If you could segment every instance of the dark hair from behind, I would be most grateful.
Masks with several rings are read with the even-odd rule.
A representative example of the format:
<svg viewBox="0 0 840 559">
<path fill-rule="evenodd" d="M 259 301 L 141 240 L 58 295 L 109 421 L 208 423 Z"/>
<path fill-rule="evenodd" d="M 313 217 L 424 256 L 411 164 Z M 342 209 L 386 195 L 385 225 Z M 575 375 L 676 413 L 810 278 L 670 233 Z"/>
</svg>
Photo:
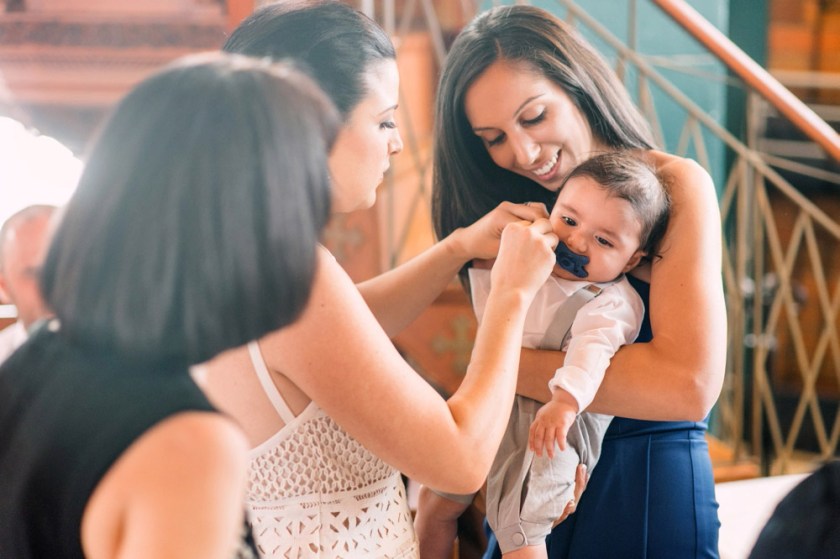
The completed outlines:
<svg viewBox="0 0 840 559">
<path fill-rule="evenodd" d="M 382 28 L 367 16 L 344 3 L 332 0 L 291 0 L 263 6 L 246 19 L 231 33 L 222 50 L 253 56 L 280 59 L 289 58 L 313 77 L 333 102 L 345 118 L 367 93 L 364 79 L 365 73 L 374 62 L 395 58 L 394 46 Z"/>
<path fill-rule="evenodd" d="M 834 460 L 825 464 L 803 480 L 781 500 L 760 533 L 748 559 L 835 559 L 840 551 L 840 461 Z"/>
<path fill-rule="evenodd" d="M 500 168 L 493 162 L 481 141 L 473 132 L 465 112 L 466 93 L 475 80 L 495 61 L 505 60 L 552 81 L 564 90 L 587 120 L 594 136 L 609 147 L 617 149 L 651 149 L 654 144 L 648 125 L 632 102 L 626 90 L 607 63 L 569 26 L 547 11 L 527 5 L 498 6 L 482 13 L 460 32 L 449 52 L 438 86 L 435 128 L 432 210 L 436 235 L 441 239 L 457 228 L 467 226 L 479 219 L 503 201 L 520 202 L 543 202 L 550 208 L 556 196 L 529 179 Z"/>
<path fill-rule="evenodd" d="M 103 345 L 148 359 L 176 359 L 195 364 L 292 322 L 307 302 L 316 261 L 316 244 L 329 214 L 330 194 L 327 154 L 339 127 L 338 113 L 309 77 L 292 68 L 246 57 L 216 53 L 189 57 L 175 63 L 142 82 L 121 101 L 98 135 L 77 189 L 58 228 L 44 266 L 42 285 L 46 299 L 60 320 L 63 333 L 81 342 Z"/>
<path fill-rule="evenodd" d="M 628 150 L 604 153 L 594 156 L 577 165 L 563 180 L 560 191 L 570 179 L 577 177 L 589 177 L 607 191 L 609 196 L 628 201 L 642 226 L 640 236 L 640 249 L 649 257 L 655 256 L 659 244 L 667 228 L 670 212 L 670 198 L 664 185 L 654 167 L 642 160 L 639 155 Z"/>
</svg>

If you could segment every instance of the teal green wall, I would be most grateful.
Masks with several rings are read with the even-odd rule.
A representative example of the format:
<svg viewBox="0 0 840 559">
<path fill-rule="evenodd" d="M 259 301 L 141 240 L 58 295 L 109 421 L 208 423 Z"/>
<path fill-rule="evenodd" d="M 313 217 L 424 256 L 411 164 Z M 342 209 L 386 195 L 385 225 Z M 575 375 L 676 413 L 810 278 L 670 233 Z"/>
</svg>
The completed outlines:
<svg viewBox="0 0 840 559">
<path fill-rule="evenodd" d="M 767 0 L 730 0 L 730 38 L 747 54 L 762 66 L 766 68 L 767 52 L 767 31 L 769 19 Z M 742 91 L 736 88 L 729 88 L 727 99 L 727 128 L 739 138 L 743 138 L 745 130 L 746 97 Z"/>
</svg>

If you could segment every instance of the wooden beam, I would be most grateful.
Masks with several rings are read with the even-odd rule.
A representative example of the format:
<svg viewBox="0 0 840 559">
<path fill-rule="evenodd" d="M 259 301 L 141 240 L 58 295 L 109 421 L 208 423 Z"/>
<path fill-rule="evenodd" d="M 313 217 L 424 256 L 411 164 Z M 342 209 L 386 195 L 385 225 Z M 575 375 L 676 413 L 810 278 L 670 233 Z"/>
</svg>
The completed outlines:
<svg viewBox="0 0 840 559">
<path fill-rule="evenodd" d="M 717 57 L 749 86 L 755 90 L 793 123 L 807 136 L 821 146 L 834 161 L 840 161 L 840 136 L 824 121 L 736 45 L 725 35 L 683 0 L 652 0 L 658 6 Z"/>
</svg>

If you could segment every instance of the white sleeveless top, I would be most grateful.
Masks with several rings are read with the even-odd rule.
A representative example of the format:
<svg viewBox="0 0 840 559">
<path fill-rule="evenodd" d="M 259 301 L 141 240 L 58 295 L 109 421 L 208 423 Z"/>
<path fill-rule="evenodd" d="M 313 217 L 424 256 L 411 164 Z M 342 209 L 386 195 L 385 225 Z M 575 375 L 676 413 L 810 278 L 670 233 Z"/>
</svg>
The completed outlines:
<svg viewBox="0 0 840 559">
<path fill-rule="evenodd" d="M 248 513 L 258 550 L 263 558 L 417 558 L 419 553 L 404 485 L 399 472 L 375 456 L 346 433 L 312 401 L 299 416 L 295 417 L 270 378 L 256 341 L 248 345 L 251 359 L 262 387 L 285 424 L 282 429 L 249 453 Z"/>
</svg>

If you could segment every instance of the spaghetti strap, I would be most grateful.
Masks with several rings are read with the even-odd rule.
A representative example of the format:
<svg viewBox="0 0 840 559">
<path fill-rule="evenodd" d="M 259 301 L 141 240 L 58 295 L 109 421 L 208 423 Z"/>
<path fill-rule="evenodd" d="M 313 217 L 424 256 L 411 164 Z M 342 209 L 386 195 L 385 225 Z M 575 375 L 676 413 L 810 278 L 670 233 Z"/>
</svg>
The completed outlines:
<svg viewBox="0 0 840 559">
<path fill-rule="evenodd" d="M 264 391 L 282 420 L 288 425 L 296 418 L 273 382 L 268 371 L 256 341 L 253 341 L 248 344 L 249 355 L 257 376 L 261 384 Z"/>
</svg>

